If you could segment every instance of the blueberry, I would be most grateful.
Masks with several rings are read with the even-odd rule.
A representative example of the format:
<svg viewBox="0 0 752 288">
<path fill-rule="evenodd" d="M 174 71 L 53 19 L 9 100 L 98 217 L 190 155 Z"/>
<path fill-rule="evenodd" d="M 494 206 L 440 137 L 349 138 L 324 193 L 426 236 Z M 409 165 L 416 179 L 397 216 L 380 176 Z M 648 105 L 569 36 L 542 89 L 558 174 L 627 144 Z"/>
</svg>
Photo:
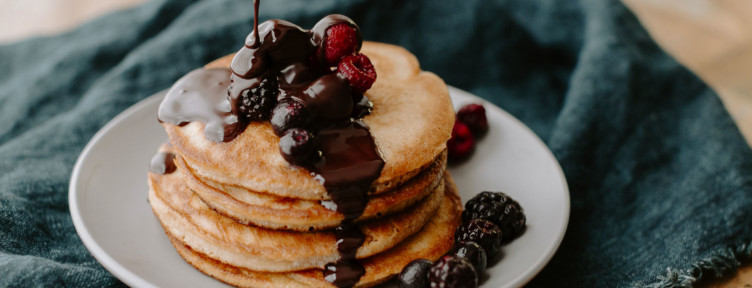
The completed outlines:
<svg viewBox="0 0 752 288">
<path fill-rule="evenodd" d="M 311 121 L 310 115 L 307 109 L 302 102 L 292 98 L 285 98 L 279 102 L 272 112 L 270 121 L 276 135 L 281 135 L 286 131 L 292 128 L 307 128 Z"/>
<path fill-rule="evenodd" d="M 421 288 L 428 287 L 428 275 L 433 263 L 432 261 L 425 259 L 416 259 L 405 266 L 398 276 L 399 288 Z"/>
<path fill-rule="evenodd" d="M 484 272 L 487 266 L 487 258 L 485 250 L 478 244 L 469 240 L 468 242 L 457 242 L 447 255 L 455 255 L 461 258 L 467 259 L 473 266 L 476 272 L 480 276 Z"/>
<path fill-rule="evenodd" d="M 314 140 L 315 136 L 306 130 L 298 128 L 293 128 L 286 131 L 280 139 L 279 142 L 280 151 L 282 155 L 289 163 L 300 166 L 305 166 L 309 164 L 316 151 Z"/>
</svg>

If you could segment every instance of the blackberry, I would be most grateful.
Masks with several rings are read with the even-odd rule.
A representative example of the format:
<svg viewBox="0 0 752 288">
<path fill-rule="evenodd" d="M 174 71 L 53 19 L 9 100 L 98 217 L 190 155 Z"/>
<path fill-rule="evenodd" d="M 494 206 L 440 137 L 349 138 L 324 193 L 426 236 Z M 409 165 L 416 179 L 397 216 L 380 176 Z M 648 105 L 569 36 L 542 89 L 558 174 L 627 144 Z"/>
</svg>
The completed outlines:
<svg viewBox="0 0 752 288">
<path fill-rule="evenodd" d="M 487 256 L 485 250 L 478 244 L 475 242 L 470 241 L 466 242 L 459 242 L 455 243 L 454 247 L 446 255 L 454 255 L 467 260 L 472 264 L 476 272 L 479 277 L 485 270 L 487 266 Z"/>
<path fill-rule="evenodd" d="M 280 139 L 279 142 L 280 152 L 287 162 L 300 166 L 307 166 L 311 161 L 316 151 L 314 135 L 306 130 L 298 128 L 293 128 L 286 131 Z"/>
<path fill-rule="evenodd" d="M 279 136 L 289 129 L 294 128 L 306 128 L 311 122 L 310 114 L 304 104 L 300 101 L 290 98 L 285 98 L 278 103 L 272 112 L 270 122 L 275 133 Z"/>
<path fill-rule="evenodd" d="M 279 84 L 276 75 L 271 73 L 267 73 L 262 75 L 258 84 L 250 88 L 243 90 L 238 100 L 240 102 L 237 104 L 239 117 L 251 121 L 261 121 L 268 120 L 272 110 L 275 106 L 279 92 Z"/>
<path fill-rule="evenodd" d="M 503 237 L 503 241 L 507 242 L 517 237 L 524 231 L 526 223 L 526 219 L 523 208 L 513 199 L 507 195 L 501 192 L 492 192 L 484 191 L 468 201 L 462 214 L 463 221 L 468 221 L 472 219 L 483 219 L 491 221 L 501 229 Z"/>
<path fill-rule="evenodd" d="M 489 258 L 494 256 L 499 251 L 501 246 L 503 233 L 494 223 L 483 219 L 475 219 L 465 222 L 456 229 L 454 237 L 456 242 L 466 242 L 471 241 L 480 245 L 485 251 Z"/>
<path fill-rule="evenodd" d="M 400 273 L 398 277 L 399 288 L 423 288 L 428 287 L 428 275 L 434 262 L 426 259 L 416 259 L 405 266 Z"/>
<path fill-rule="evenodd" d="M 429 276 L 430 288 L 468 288 L 477 287 L 478 283 L 478 278 L 475 270 L 470 262 L 463 258 L 452 255 L 445 255 L 434 263 L 430 271 Z"/>
</svg>

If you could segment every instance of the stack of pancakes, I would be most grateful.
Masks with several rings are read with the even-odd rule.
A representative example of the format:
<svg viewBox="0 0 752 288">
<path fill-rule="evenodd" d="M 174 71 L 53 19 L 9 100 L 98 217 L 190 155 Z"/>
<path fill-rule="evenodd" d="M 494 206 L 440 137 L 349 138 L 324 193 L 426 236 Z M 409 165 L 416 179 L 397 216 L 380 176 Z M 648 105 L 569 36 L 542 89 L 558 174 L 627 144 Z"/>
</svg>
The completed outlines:
<svg viewBox="0 0 752 288">
<path fill-rule="evenodd" d="M 279 152 L 277 137 L 268 122 L 253 122 L 233 141 L 218 144 L 205 138 L 201 121 L 182 126 L 163 123 L 172 144 L 160 147 L 160 152 L 174 153 L 177 171 L 166 174 L 149 173 L 149 202 L 173 245 L 186 261 L 201 271 L 228 284 L 253 287 L 320 287 L 333 285 L 324 280 L 322 268 L 340 258 L 333 230 L 344 218 L 343 214 L 323 207 L 322 201 L 331 200 L 322 183 L 308 170 L 290 165 Z M 369 287 L 386 281 L 411 261 L 418 258 L 437 259 L 453 245 L 453 233 L 460 221 L 461 203 L 452 179 L 446 170 L 446 141 L 450 138 L 454 115 L 446 85 L 434 74 L 421 71 L 416 58 L 402 47 L 365 41 L 361 52 L 371 58 L 379 78 L 365 95 L 374 103 L 374 111 L 364 118 L 385 163 L 380 175 L 372 184 L 367 205 L 363 213 L 355 222 L 366 237 L 355 256 L 367 270 L 356 286 Z M 207 68 L 229 67 L 232 55 L 207 64 Z"/>
</svg>

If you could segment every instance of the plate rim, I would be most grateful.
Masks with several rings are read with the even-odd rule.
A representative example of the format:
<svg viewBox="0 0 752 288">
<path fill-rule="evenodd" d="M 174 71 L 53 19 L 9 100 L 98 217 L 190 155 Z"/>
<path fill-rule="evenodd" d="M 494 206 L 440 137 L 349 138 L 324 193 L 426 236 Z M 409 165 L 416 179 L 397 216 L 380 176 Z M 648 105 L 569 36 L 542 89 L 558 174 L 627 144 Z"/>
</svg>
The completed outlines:
<svg viewBox="0 0 752 288">
<path fill-rule="evenodd" d="M 94 148 L 106 134 L 121 122 L 128 118 L 133 114 L 161 100 L 167 90 L 163 90 L 137 102 L 121 112 L 98 130 L 87 143 L 74 164 L 70 180 L 68 195 L 69 210 L 76 232 L 87 250 L 105 269 L 129 286 L 136 287 L 155 287 L 155 285 L 132 272 L 117 261 L 108 253 L 104 250 L 92 236 L 83 220 L 78 201 L 80 201 L 78 187 L 86 180 L 82 178 L 82 170 Z M 533 279 L 550 261 L 558 250 L 567 231 L 571 209 L 571 197 L 567 181 L 561 165 L 545 142 L 525 124 L 509 113 L 498 106 L 484 99 L 469 92 L 453 86 L 447 85 L 450 94 L 460 94 L 464 96 L 468 96 L 476 102 L 480 101 L 485 104 L 485 108 L 505 116 L 513 121 L 515 125 L 520 126 L 528 133 L 534 136 L 534 140 L 544 148 L 546 157 L 553 161 L 559 179 L 562 185 L 562 191 L 564 195 L 563 213 L 559 224 L 560 228 L 554 241 L 533 264 L 516 278 L 506 285 L 512 287 L 521 287 Z"/>
<path fill-rule="evenodd" d="M 126 119 L 131 115 L 145 108 L 162 99 L 167 90 L 162 90 L 152 95 L 137 102 L 121 112 L 109 121 L 94 134 L 80 154 L 73 167 L 69 186 L 68 197 L 69 210 L 76 232 L 86 248 L 95 259 L 107 270 L 127 285 L 133 287 L 155 287 L 152 283 L 133 273 L 117 261 L 99 245 L 89 232 L 82 218 L 77 199 L 78 191 L 77 187 L 82 179 L 81 175 L 83 166 L 86 161 L 89 157 L 93 149 L 101 139 L 116 125 Z"/>
<path fill-rule="evenodd" d="M 523 273 L 512 281 L 508 286 L 513 287 L 521 287 L 527 284 L 545 268 L 558 250 L 562 242 L 567 230 L 571 211 L 571 197 L 567 180 L 560 163 L 553 153 L 548 145 L 533 131 L 525 124 L 514 116 L 493 103 L 469 92 L 450 85 L 447 85 L 451 93 L 463 94 L 472 98 L 478 99 L 484 103 L 484 108 L 494 110 L 498 113 L 505 115 L 518 125 L 522 127 L 529 133 L 534 136 L 534 141 L 546 148 L 545 151 L 546 156 L 552 160 L 556 167 L 557 174 L 562 185 L 562 191 L 564 194 L 564 208 L 560 223 L 561 228 L 556 236 L 554 245 L 550 246 L 536 262 Z"/>
</svg>

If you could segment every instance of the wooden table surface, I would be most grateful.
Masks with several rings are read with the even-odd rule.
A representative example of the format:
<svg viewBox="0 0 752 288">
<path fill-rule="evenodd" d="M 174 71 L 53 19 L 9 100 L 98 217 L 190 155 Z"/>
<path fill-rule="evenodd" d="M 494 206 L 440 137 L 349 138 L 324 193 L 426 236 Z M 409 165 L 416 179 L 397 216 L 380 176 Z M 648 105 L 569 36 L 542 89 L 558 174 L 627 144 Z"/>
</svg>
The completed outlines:
<svg viewBox="0 0 752 288">
<path fill-rule="evenodd" d="M 695 73 L 717 92 L 732 117 L 749 143 L 752 143 L 752 1 L 743 0 L 622 0 L 637 16 L 659 45 L 676 59 Z M 110 0 L 106 1 L 90 0 L 0 0 L 0 44 L 40 35 L 49 35 L 70 29 L 92 18 L 114 10 L 135 6 L 146 0 Z M 752 265 L 748 264 L 740 269 L 735 275 L 700 285 L 709 288 L 731 287 L 736 288 L 752 288 Z"/>
</svg>

